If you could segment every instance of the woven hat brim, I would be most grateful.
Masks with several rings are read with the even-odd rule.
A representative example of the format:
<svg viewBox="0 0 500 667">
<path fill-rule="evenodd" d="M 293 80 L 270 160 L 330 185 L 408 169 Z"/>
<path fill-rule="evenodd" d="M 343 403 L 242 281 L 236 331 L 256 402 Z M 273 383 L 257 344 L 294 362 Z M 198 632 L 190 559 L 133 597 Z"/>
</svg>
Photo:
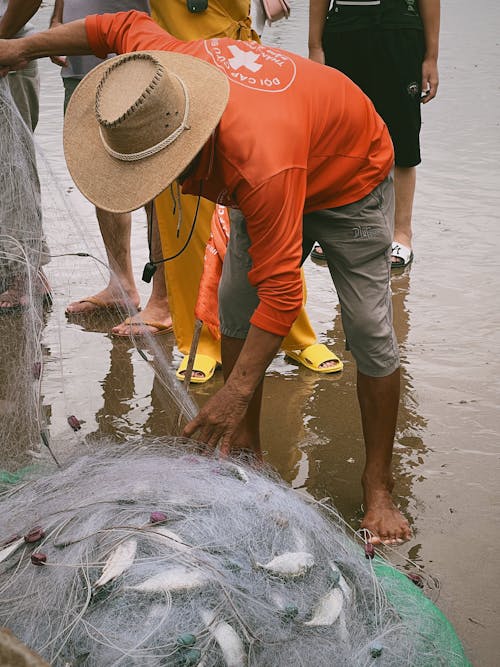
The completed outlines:
<svg viewBox="0 0 500 667">
<path fill-rule="evenodd" d="M 154 155 L 137 161 L 127 162 L 110 156 L 102 144 L 95 112 L 95 101 L 96 89 L 106 68 L 117 59 L 111 59 L 91 70 L 80 83 L 73 94 L 65 114 L 63 143 L 67 165 L 74 182 L 85 197 L 98 207 L 111 212 L 123 213 L 135 210 L 146 204 L 168 187 L 186 168 L 204 145 L 217 125 L 227 104 L 229 93 L 229 84 L 225 75 L 207 62 L 188 55 L 161 51 L 143 51 L 157 59 L 168 70 L 182 79 L 188 91 L 190 107 L 188 121 L 189 127 L 173 143 Z"/>
</svg>

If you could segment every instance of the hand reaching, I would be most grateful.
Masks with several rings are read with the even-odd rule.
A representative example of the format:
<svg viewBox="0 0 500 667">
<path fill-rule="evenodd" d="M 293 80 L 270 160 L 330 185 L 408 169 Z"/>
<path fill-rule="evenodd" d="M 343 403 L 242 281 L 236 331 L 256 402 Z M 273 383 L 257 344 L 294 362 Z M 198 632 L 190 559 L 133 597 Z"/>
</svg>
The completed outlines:
<svg viewBox="0 0 500 667">
<path fill-rule="evenodd" d="M 219 445 L 222 454 L 229 454 L 232 445 L 239 426 L 245 415 L 248 406 L 249 400 L 235 394 L 226 385 L 209 399 L 194 419 L 185 426 L 182 436 L 191 437 L 215 449 Z"/>
</svg>

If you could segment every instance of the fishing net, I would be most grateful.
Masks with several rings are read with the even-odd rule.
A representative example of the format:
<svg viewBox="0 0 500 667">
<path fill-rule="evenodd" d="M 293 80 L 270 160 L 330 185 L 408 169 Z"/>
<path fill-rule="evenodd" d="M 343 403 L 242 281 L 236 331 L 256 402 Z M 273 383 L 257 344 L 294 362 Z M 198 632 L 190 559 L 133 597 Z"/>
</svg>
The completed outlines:
<svg viewBox="0 0 500 667">
<path fill-rule="evenodd" d="M 333 509 L 304 499 L 268 471 L 255 468 L 239 460 L 220 460 L 202 455 L 176 438 L 129 442 L 116 447 L 100 445 L 61 470 L 5 491 L 0 498 L 0 535 L 4 545 L 0 553 L 0 622 L 52 665 L 120 666 L 239 665 L 271 666 L 290 665 L 428 665 L 467 665 L 457 638 L 443 617 L 422 605 L 420 592 L 411 581 L 400 592 L 392 577 L 389 597 L 374 570 L 385 563 L 368 560 Z"/>
<path fill-rule="evenodd" d="M 0 302 L 12 301 L 12 306 L 0 307 L 0 481 L 15 481 L 35 465 L 44 464 L 61 443 L 61 457 L 68 452 L 68 438 L 64 440 L 57 431 L 62 423 L 66 435 L 70 428 L 65 420 L 73 413 L 72 393 L 76 392 L 80 402 L 82 382 L 75 383 L 70 361 L 77 354 L 84 359 L 82 348 L 76 351 L 75 336 L 67 335 L 68 324 L 62 307 L 57 308 L 58 295 L 66 304 L 70 299 L 67 292 L 72 288 L 80 294 L 82 275 L 96 274 L 96 281 L 107 277 L 110 267 L 98 256 L 103 254 L 94 241 L 93 230 L 99 233 L 94 210 L 89 221 L 72 205 L 67 193 L 71 190 L 61 154 L 59 165 L 51 162 L 39 143 L 36 152 L 32 133 L 23 122 L 12 97 L 6 78 L 0 81 Z M 140 365 L 149 366 L 156 386 L 155 396 L 167 397 L 163 432 L 178 433 L 183 419 L 192 418 L 196 411 L 195 403 L 177 380 L 161 346 L 151 336 L 135 341 Z M 66 414 L 52 414 L 57 401 L 44 402 L 41 379 L 47 380 L 47 367 L 49 363 L 53 395 L 62 396 L 59 402 Z M 100 432 L 109 431 L 109 412 L 105 404 L 96 418 Z M 42 227 L 42 200 L 45 219 L 55 253 L 49 254 Z M 51 292 L 42 269 L 51 258 Z M 94 358 L 104 346 L 101 336 L 99 342 L 90 353 Z M 112 360 L 126 354 L 117 347 L 111 350 Z M 96 412 L 89 396 L 88 413 L 93 419 Z M 138 311 L 131 309 L 121 317 L 134 315 Z M 51 309 L 53 297 L 56 305 Z"/>
<path fill-rule="evenodd" d="M 48 259 L 46 244 L 43 236 L 39 182 L 32 134 L 22 119 L 13 101 L 7 79 L 0 80 L 0 299 L 3 304 L 0 320 L 0 430 L 3 452 L 9 447 L 25 451 L 40 441 L 40 426 L 45 421 L 40 414 L 39 391 L 42 353 L 41 338 L 44 305 L 50 297 L 40 268 Z"/>
<path fill-rule="evenodd" d="M 0 81 L 0 186 L 2 194 L 0 201 L 0 245 L 1 249 L 0 278 L 3 290 L 19 274 L 25 277 L 27 268 L 37 269 L 47 261 L 45 244 L 42 229 L 42 219 L 40 197 L 40 187 L 37 170 L 35 151 L 32 134 L 24 122 L 13 101 L 7 79 L 3 77 Z"/>
</svg>

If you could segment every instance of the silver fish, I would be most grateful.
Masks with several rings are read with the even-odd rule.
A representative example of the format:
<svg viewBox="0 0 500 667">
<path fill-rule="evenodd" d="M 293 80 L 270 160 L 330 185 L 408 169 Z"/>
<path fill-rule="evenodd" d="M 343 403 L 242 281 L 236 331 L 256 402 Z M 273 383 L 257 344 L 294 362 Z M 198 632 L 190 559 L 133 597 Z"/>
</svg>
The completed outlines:
<svg viewBox="0 0 500 667">
<path fill-rule="evenodd" d="M 240 480 L 246 483 L 250 482 L 249 481 L 249 477 L 245 470 L 240 466 L 236 465 L 235 464 L 236 473 Z"/>
<path fill-rule="evenodd" d="M 303 624 L 307 626 L 325 626 L 332 625 L 338 618 L 342 610 L 344 601 L 344 596 L 341 589 L 338 587 L 329 590 L 319 601 L 312 618 Z"/>
<path fill-rule="evenodd" d="M 347 602 L 349 602 L 351 598 L 351 590 L 345 579 L 341 573 L 339 569 L 333 561 L 329 561 L 329 565 L 332 571 L 332 573 L 338 577 L 338 585 L 342 592 Z"/>
<path fill-rule="evenodd" d="M 101 587 L 114 579 L 130 568 L 134 561 L 137 548 L 137 541 L 134 539 L 130 539 L 116 546 L 106 561 L 101 575 L 94 585 L 94 589 Z"/>
<path fill-rule="evenodd" d="M 136 585 L 127 587 L 128 590 L 133 590 L 143 592 L 171 592 L 189 590 L 202 586 L 208 583 L 209 579 L 207 575 L 198 570 L 182 566 L 178 566 L 163 571 L 147 579 L 141 583 Z"/>
<path fill-rule="evenodd" d="M 153 537 L 171 547 L 178 549 L 180 551 L 188 551 L 191 549 L 190 545 L 186 544 L 180 536 L 164 527 L 155 525 L 147 528 L 147 532 Z"/>
<path fill-rule="evenodd" d="M 22 537 L 12 542 L 0 550 L 0 562 L 3 562 L 5 560 L 21 546 L 25 541 L 23 537 Z"/>
<path fill-rule="evenodd" d="M 313 555 L 307 552 L 297 551 L 299 552 L 287 552 L 274 558 L 266 564 L 256 563 L 256 567 L 264 569 L 270 573 L 280 576 L 298 577 L 304 574 L 314 565 L 314 559 Z"/>
<path fill-rule="evenodd" d="M 240 637 L 231 625 L 224 621 L 216 621 L 214 613 L 203 609 L 200 613 L 210 632 L 218 644 L 223 655 L 225 663 L 227 667 L 245 667 L 247 664 L 247 658 L 243 643 Z"/>
</svg>

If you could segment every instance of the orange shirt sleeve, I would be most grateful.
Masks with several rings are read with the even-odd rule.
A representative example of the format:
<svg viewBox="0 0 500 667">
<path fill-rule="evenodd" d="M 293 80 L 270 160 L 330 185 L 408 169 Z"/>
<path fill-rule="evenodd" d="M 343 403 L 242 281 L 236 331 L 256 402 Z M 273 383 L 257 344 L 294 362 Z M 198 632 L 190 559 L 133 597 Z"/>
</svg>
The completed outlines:
<svg viewBox="0 0 500 667">
<path fill-rule="evenodd" d="M 294 168 L 281 172 L 269 179 L 257 189 L 253 189 L 247 184 L 240 186 L 236 194 L 239 207 L 245 216 L 251 244 L 249 250 L 253 266 L 248 275 L 250 283 L 257 287 L 260 302 L 251 319 L 251 324 L 277 335 L 283 336 L 287 335 L 302 306 L 303 300 L 300 266 L 302 255 L 302 224 L 306 187 L 306 173 L 304 169 Z"/>
<path fill-rule="evenodd" d="M 169 44 L 178 41 L 161 28 L 145 13 L 133 10 L 128 12 L 121 12 L 113 14 L 93 15 L 86 16 L 85 25 L 89 45 L 96 56 L 103 59 L 110 53 L 121 54 L 141 50 L 168 50 Z"/>
</svg>

